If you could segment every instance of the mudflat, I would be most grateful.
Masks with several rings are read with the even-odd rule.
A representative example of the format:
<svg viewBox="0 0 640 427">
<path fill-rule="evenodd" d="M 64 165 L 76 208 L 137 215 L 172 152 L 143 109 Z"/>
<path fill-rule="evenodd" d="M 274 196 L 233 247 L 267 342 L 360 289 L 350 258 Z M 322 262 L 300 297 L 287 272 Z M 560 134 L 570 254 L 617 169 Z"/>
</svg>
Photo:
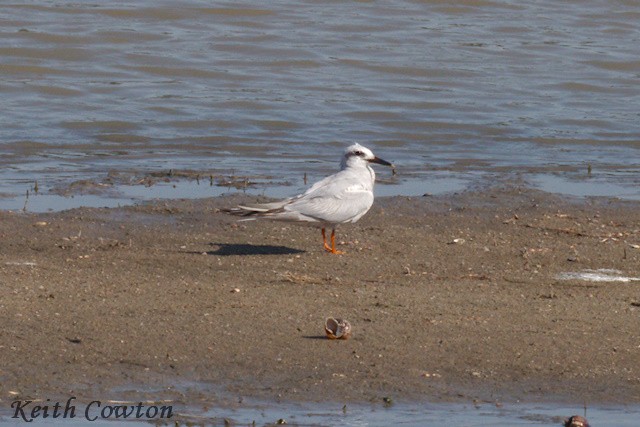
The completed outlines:
<svg viewBox="0 0 640 427">
<path fill-rule="evenodd" d="M 220 209 L 259 199 L 247 196 L 161 202 L 111 209 L 80 209 L 44 214 L 0 212 L 0 398 L 4 401 L 27 397 L 88 396 L 134 388 L 151 393 L 169 392 L 181 384 L 208 384 L 222 394 L 284 400 L 359 402 L 390 397 L 396 399 L 442 401 L 477 399 L 489 401 L 546 400 L 631 403 L 640 401 L 640 280 L 640 216 L 640 203 L 603 199 L 569 199 L 521 187 L 501 185 L 481 191 L 442 196 L 379 198 L 361 222 L 337 229 L 340 255 L 325 253 L 318 229 L 268 221 L 238 222 Z M 350 340 L 327 340 L 323 332 L 326 317 L 346 318 L 354 328 Z M 614 277 L 602 282 L 565 273 L 592 273 Z"/>
</svg>

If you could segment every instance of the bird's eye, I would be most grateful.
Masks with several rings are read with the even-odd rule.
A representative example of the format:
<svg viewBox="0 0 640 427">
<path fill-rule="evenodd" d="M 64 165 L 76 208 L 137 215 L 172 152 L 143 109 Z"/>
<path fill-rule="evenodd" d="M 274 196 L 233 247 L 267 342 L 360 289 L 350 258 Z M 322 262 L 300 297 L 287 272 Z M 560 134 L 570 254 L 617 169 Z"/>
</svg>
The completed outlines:
<svg viewBox="0 0 640 427">
<path fill-rule="evenodd" d="M 363 152 L 358 150 L 359 151 L 355 151 L 354 154 L 357 156 L 363 156 L 364 153 Z"/>
</svg>

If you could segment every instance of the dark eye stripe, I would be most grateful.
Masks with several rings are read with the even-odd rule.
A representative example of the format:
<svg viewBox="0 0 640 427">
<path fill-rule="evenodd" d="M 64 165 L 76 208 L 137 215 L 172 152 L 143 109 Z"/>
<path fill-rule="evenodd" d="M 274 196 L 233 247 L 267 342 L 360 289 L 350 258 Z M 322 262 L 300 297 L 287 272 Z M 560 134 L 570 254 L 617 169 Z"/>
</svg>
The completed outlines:
<svg viewBox="0 0 640 427">
<path fill-rule="evenodd" d="M 356 151 L 355 151 L 347 153 L 347 156 L 353 156 L 364 157 L 365 155 L 365 153 L 359 150 L 358 150 Z"/>
</svg>

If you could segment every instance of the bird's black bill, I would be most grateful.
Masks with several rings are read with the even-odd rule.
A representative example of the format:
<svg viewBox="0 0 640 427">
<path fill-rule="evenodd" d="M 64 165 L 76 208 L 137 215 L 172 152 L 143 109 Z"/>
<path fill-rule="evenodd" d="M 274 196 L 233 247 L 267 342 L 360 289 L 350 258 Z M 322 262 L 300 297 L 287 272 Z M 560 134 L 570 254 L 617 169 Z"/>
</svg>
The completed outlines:
<svg viewBox="0 0 640 427">
<path fill-rule="evenodd" d="M 371 160 L 369 160 L 369 162 L 383 165 L 393 167 L 393 164 L 387 161 L 377 157 L 375 157 Z"/>
</svg>

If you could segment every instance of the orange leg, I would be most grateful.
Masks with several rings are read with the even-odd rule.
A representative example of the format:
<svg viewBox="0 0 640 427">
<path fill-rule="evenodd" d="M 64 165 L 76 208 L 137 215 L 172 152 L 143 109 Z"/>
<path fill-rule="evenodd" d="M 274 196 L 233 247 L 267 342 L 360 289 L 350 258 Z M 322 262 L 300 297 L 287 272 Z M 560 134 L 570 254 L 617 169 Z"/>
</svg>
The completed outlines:
<svg viewBox="0 0 640 427">
<path fill-rule="evenodd" d="M 322 228 L 321 231 L 322 232 L 324 248 L 325 250 L 334 254 L 342 254 L 345 252 L 336 250 L 335 245 L 335 229 L 332 229 L 332 233 L 330 238 L 331 242 L 331 246 L 328 245 L 326 239 L 325 228 Z"/>
<path fill-rule="evenodd" d="M 331 253 L 336 254 L 342 254 L 345 252 L 336 250 L 335 243 L 335 229 L 332 229 L 331 240 Z"/>
<path fill-rule="evenodd" d="M 327 245 L 326 237 L 325 232 L 325 228 L 322 228 L 321 231 L 323 239 L 324 249 L 327 251 L 332 252 L 332 248 Z"/>
</svg>

